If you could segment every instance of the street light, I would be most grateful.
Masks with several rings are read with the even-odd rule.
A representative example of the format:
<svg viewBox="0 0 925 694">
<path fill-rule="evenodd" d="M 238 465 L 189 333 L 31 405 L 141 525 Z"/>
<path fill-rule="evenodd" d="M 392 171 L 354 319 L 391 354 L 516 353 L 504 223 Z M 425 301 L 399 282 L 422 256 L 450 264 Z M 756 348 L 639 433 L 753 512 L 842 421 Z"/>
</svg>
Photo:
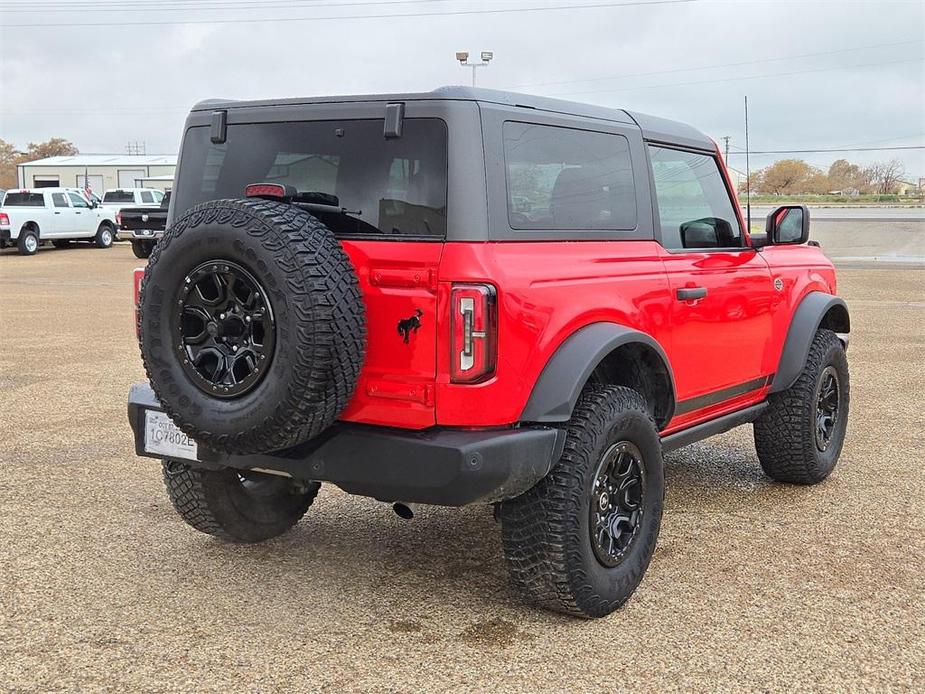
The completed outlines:
<svg viewBox="0 0 925 694">
<path fill-rule="evenodd" d="M 472 70 L 472 86 L 476 87 L 476 69 L 482 67 L 486 67 L 493 58 L 493 52 L 489 51 L 483 51 L 480 53 L 481 63 L 468 63 L 469 53 L 468 51 L 459 51 L 454 54 L 462 67 L 470 67 Z"/>
</svg>

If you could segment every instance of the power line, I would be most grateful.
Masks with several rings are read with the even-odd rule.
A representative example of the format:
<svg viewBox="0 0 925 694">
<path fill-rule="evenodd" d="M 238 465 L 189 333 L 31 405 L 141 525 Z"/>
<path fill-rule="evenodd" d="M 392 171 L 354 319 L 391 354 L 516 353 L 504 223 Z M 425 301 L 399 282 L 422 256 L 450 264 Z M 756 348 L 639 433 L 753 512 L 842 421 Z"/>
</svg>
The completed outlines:
<svg viewBox="0 0 925 694">
<path fill-rule="evenodd" d="M 268 9 L 282 9 L 309 6 L 320 9 L 331 8 L 420 4 L 428 4 L 438 2 L 447 2 L 451 0 L 390 0 L 355 2 L 341 2 L 322 4 L 322 0 L 268 0 L 258 3 L 247 0 L 205 0 L 189 5 L 190 0 L 166 0 L 152 3 L 139 2 L 128 5 L 121 3 L 93 3 L 56 5 L 50 4 L 24 6 L 20 8 L 8 9 L 0 7 L 0 12 L 34 13 L 52 10 L 63 12 L 76 12 L 83 14 L 90 12 L 149 12 L 159 10 L 203 12 L 219 10 L 230 11 L 250 11 Z"/>
<path fill-rule="evenodd" d="M 799 149 L 779 150 L 751 151 L 750 154 L 785 154 L 808 153 L 860 152 L 865 151 L 886 151 L 909 150 L 918 150 L 925 149 L 925 145 L 911 145 L 909 146 L 879 147 L 832 148 L 820 149 Z M 730 152 L 731 155 L 748 155 L 747 151 L 740 151 L 738 152 Z"/>
<path fill-rule="evenodd" d="M 665 70 L 588 78 L 576 80 L 565 80 L 561 81 L 515 85 L 516 88 L 548 86 L 586 82 L 605 81 L 615 79 L 652 76 L 656 75 L 732 67 L 770 62 L 784 61 L 808 57 L 813 57 L 838 54 L 848 52 L 903 45 L 918 44 L 925 42 L 923 39 L 903 41 L 868 45 L 829 51 L 801 54 L 776 58 L 768 58 L 744 61 Z"/>
<path fill-rule="evenodd" d="M 168 25 L 258 23 L 293 22 L 314 22 L 340 20 L 407 18 L 507 14 L 515 13 L 560 11 L 638 6 L 652 6 L 695 3 L 701 0 L 628 0 L 630 1 L 589 4 L 471 10 L 452 10 L 441 12 L 425 12 L 342 15 L 318 17 L 295 17 L 215 18 L 196 20 L 117 21 L 113 22 L 70 22 L 35 24 L 6 24 L 4 28 L 49 28 L 101 26 L 145 26 Z"/>
</svg>

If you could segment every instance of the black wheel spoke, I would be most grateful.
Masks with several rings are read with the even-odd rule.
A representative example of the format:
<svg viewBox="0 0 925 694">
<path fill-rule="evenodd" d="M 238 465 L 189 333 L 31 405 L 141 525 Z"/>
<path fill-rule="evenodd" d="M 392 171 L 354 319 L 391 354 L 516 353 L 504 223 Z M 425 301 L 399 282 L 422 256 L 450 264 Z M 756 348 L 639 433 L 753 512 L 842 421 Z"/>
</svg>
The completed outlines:
<svg viewBox="0 0 925 694">
<path fill-rule="evenodd" d="M 591 511 L 592 545 L 598 560 L 606 566 L 616 566 L 624 557 L 637 532 L 641 521 L 644 472 L 641 454 L 636 446 L 624 440 L 610 447 L 603 457 L 598 469 L 592 488 L 590 505 Z"/>
<path fill-rule="evenodd" d="M 833 366 L 827 366 L 822 372 L 819 378 L 816 398 L 815 431 L 816 445 L 819 451 L 826 451 L 833 437 L 838 420 L 839 399 L 840 401 L 838 375 Z"/>
<path fill-rule="evenodd" d="M 233 397 L 244 393 L 261 380 L 272 354 L 275 341 L 275 325 L 266 292 L 254 276 L 242 267 L 228 261 L 216 260 L 199 265 L 186 277 L 178 305 L 178 338 L 176 342 L 184 368 L 201 390 L 219 397 Z"/>
</svg>

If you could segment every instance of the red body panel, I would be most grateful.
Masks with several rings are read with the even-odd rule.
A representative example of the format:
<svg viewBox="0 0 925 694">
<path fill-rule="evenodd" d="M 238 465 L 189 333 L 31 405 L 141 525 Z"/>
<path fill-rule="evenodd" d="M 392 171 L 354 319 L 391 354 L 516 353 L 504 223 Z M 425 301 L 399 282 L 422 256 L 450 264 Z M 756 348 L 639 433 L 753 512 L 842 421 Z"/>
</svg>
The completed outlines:
<svg viewBox="0 0 925 694">
<path fill-rule="evenodd" d="M 367 356 L 353 397 L 341 418 L 348 421 L 420 429 L 436 424 L 434 386 L 436 370 L 437 325 L 435 321 L 438 291 L 437 274 L 444 245 L 439 243 L 385 241 L 344 241 L 343 245 L 356 269 L 367 312 Z M 421 313 L 419 328 L 410 332 L 407 344 L 398 329 L 398 321 L 416 316 L 419 309 Z"/>
<path fill-rule="evenodd" d="M 768 384 L 710 402 L 709 395 L 775 374 L 792 315 L 800 301 L 811 290 L 835 293 L 834 270 L 818 248 L 807 246 L 768 247 L 761 251 L 669 253 L 654 241 L 447 243 L 348 241 L 343 244 L 356 266 L 367 308 L 369 337 L 367 358 L 356 393 L 341 418 L 348 421 L 416 429 L 437 425 L 471 427 L 503 426 L 517 422 L 539 376 L 558 347 L 579 328 L 598 321 L 611 321 L 653 336 L 667 354 L 676 383 L 678 411 L 664 431 L 675 431 L 763 400 Z M 496 373 L 485 382 L 469 385 L 450 383 L 449 291 L 453 282 L 494 284 L 498 299 L 498 352 Z M 705 286 L 708 296 L 691 302 L 676 299 L 677 288 Z M 407 343 L 398 329 L 399 322 L 419 314 L 419 327 L 409 333 Z"/>
</svg>

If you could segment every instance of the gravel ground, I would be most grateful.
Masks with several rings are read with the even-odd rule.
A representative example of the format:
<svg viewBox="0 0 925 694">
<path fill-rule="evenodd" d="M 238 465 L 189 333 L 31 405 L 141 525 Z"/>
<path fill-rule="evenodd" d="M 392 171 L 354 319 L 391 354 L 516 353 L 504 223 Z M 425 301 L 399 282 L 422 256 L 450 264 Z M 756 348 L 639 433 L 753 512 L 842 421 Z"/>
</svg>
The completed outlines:
<svg viewBox="0 0 925 694">
<path fill-rule="evenodd" d="M 0 465 L 0 688 L 12 691 L 87 690 L 135 691 L 420 690 L 792 690 L 918 690 L 925 688 L 925 486 L 922 397 L 925 386 L 925 270 L 890 266 L 844 269 L 840 289 L 852 308 L 852 419 L 842 461 L 830 479 L 813 489 L 772 484 L 761 475 L 747 427 L 673 454 L 667 458 L 668 497 L 659 546 L 646 578 L 628 606 L 603 621 L 583 622 L 525 608 L 506 586 L 497 527 L 488 508 L 424 509 L 411 522 L 398 519 L 386 506 L 324 486 L 316 504 L 292 533 L 260 546 L 226 546 L 189 528 L 171 511 L 155 461 L 134 458 L 125 410 L 127 387 L 144 376 L 132 334 L 130 277 L 138 262 L 124 243 L 107 252 L 89 248 L 43 251 L 34 259 L 0 253 Z"/>
</svg>

